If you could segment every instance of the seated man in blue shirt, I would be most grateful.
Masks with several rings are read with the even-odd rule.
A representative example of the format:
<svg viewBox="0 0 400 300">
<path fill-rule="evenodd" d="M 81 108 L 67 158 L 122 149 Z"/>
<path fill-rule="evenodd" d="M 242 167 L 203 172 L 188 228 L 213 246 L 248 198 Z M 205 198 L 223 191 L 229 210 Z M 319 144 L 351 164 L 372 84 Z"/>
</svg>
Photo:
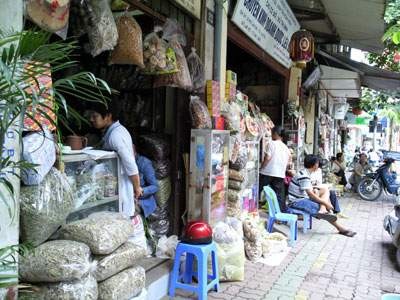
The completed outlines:
<svg viewBox="0 0 400 300">
<path fill-rule="evenodd" d="M 317 218 L 326 220 L 336 228 L 340 234 L 350 237 L 353 237 L 356 233 L 344 227 L 337 222 L 337 217 L 329 211 L 335 210 L 329 198 L 329 193 L 327 189 L 326 192 L 320 192 L 318 195 L 314 190 L 310 177 L 313 172 L 319 169 L 319 158 L 314 155 L 307 155 L 304 160 L 304 165 L 305 169 L 298 172 L 298 173 L 291 181 L 288 192 L 289 196 L 290 207 L 308 212 L 311 215 Z"/>
<path fill-rule="evenodd" d="M 155 196 L 155 193 L 158 192 L 159 188 L 158 182 L 155 175 L 155 171 L 152 164 L 151 160 L 137 153 L 135 146 L 133 144 L 134 154 L 135 152 L 136 163 L 138 167 L 140 179 L 140 185 L 143 191 L 141 196 L 139 198 L 139 205 L 143 211 L 145 219 L 154 212 L 157 207 Z"/>
</svg>

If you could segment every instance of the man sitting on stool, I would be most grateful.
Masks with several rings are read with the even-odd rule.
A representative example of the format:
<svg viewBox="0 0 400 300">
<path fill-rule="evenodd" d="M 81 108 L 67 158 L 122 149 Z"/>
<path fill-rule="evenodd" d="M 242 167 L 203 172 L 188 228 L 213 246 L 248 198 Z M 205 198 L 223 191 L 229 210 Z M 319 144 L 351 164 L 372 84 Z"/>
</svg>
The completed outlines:
<svg viewBox="0 0 400 300">
<path fill-rule="evenodd" d="M 334 208 L 330 201 L 328 189 L 320 190 L 318 194 L 315 192 L 310 177 L 312 173 L 318 170 L 319 166 L 319 158 L 314 155 L 306 155 L 304 162 L 305 169 L 298 172 L 298 173 L 292 180 L 289 186 L 289 206 L 295 209 L 302 210 L 319 219 L 322 219 L 327 221 L 337 229 L 339 233 L 348 237 L 353 237 L 356 233 L 339 224 L 335 215 L 331 213 L 334 209 Z"/>
</svg>

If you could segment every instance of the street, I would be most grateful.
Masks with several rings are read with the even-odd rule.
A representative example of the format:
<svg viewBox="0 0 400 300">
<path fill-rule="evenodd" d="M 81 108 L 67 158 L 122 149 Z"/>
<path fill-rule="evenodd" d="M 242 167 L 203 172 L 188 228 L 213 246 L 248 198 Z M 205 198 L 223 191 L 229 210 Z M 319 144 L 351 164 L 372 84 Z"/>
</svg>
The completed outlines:
<svg viewBox="0 0 400 300">
<path fill-rule="evenodd" d="M 389 235 L 384 231 L 382 224 L 385 214 L 389 212 L 393 206 L 391 199 L 385 199 L 374 202 L 361 201 L 354 193 L 352 197 L 341 198 L 342 211 L 349 219 L 340 218 L 338 220 L 358 233 L 353 239 L 335 233 L 335 229 L 324 221 L 313 220 L 313 229 L 306 234 L 302 234 L 302 221 L 299 222 L 298 242 L 279 267 L 271 267 L 258 263 L 246 262 L 245 281 L 241 282 L 222 283 L 219 293 L 210 292 L 209 299 L 305 299 L 352 299 L 357 300 L 380 299 L 381 294 L 393 292 L 400 293 L 400 272 L 395 266 L 395 249 L 392 245 Z M 281 224 L 279 228 L 285 228 Z"/>
</svg>

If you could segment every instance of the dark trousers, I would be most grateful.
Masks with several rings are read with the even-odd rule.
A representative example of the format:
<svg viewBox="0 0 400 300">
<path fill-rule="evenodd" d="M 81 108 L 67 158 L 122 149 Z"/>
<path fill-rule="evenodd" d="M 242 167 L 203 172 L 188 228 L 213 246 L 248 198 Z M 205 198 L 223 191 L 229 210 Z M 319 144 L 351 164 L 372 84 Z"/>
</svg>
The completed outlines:
<svg viewBox="0 0 400 300">
<path fill-rule="evenodd" d="M 273 189 L 276 194 L 277 198 L 280 208 L 281 212 L 285 212 L 287 209 L 285 195 L 284 178 L 273 177 L 260 174 L 259 182 L 259 186 L 260 196 L 262 191 L 263 187 L 268 185 Z"/>
<path fill-rule="evenodd" d="M 347 184 L 347 180 L 345 174 L 346 173 L 342 170 L 338 171 L 340 172 L 335 173 L 336 176 L 340 177 L 340 182 L 338 183 L 344 186 L 348 185 Z"/>
<path fill-rule="evenodd" d="M 340 209 L 339 202 L 337 198 L 336 192 L 334 191 L 330 191 L 330 196 L 329 196 L 331 204 L 332 205 L 334 209 L 334 213 L 340 213 L 341 210 Z"/>
</svg>

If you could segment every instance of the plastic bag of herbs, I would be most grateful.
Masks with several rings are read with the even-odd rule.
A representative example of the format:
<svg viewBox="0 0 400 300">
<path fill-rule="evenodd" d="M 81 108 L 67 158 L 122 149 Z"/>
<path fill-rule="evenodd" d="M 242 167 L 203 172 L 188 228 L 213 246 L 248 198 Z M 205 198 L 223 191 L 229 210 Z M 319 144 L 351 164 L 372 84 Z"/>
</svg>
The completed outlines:
<svg viewBox="0 0 400 300">
<path fill-rule="evenodd" d="M 87 218 L 69 223 L 63 226 L 60 232 L 61 238 L 81 242 L 87 244 L 90 248 L 93 254 L 100 255 L 107 255 L 111 253 L 127 241 L 129 237 L 133 234 L 133 228 L 129 219 L 124 217 L 123 214 L 111 212 L 99 212 L 92 214 Z"/>
<path fill-rule="evenodd" d="M 31 291 L 25 290 L 19 292 L 18 299 L 23 300 L 47 300 L 51 299 L 66 300 L 76 300 L 80 299 L 91 300 L 98 300 L 98 285 L 94 277 L 89 275 L 79 280 L 70 281 L 66 282 L 50 283 L 43 283 L 33 286 L 32 287 Z"/>
<path fill-rule="evenodd" d="M 91 253 L 89 247 L 82 243 L 66 240 L 55 240 L 44 243 L 28 253 L 24 257 L 20 257 L 19 266 L 19 277 L 21 281 L 33 283 L 34 282 L 57 282 L 79 280 L 91 272 L 96 268 L 96 262 L 91 261 Z"/>
<path fill-rule="evenodd" d="M 128 300 L 139 295 L 142 291 L 145 286 L 145 271 L 141 266 L 129 268 L 103 281 L 98 283 L 99 296 L 98 300 Z"/>
<path fill-rule="evenodd" d="M 21 187 L 20 202 L 20 237 L 22 242 L 29 242 L 36 246 L 44 242 L 65 222 L 67 217 L 74 210 L 74 202 L 73 193 L 65 175 L 60 172 L 56 169 L 52 168 L 39 185 L 31 186 Z"/>
</svg>

